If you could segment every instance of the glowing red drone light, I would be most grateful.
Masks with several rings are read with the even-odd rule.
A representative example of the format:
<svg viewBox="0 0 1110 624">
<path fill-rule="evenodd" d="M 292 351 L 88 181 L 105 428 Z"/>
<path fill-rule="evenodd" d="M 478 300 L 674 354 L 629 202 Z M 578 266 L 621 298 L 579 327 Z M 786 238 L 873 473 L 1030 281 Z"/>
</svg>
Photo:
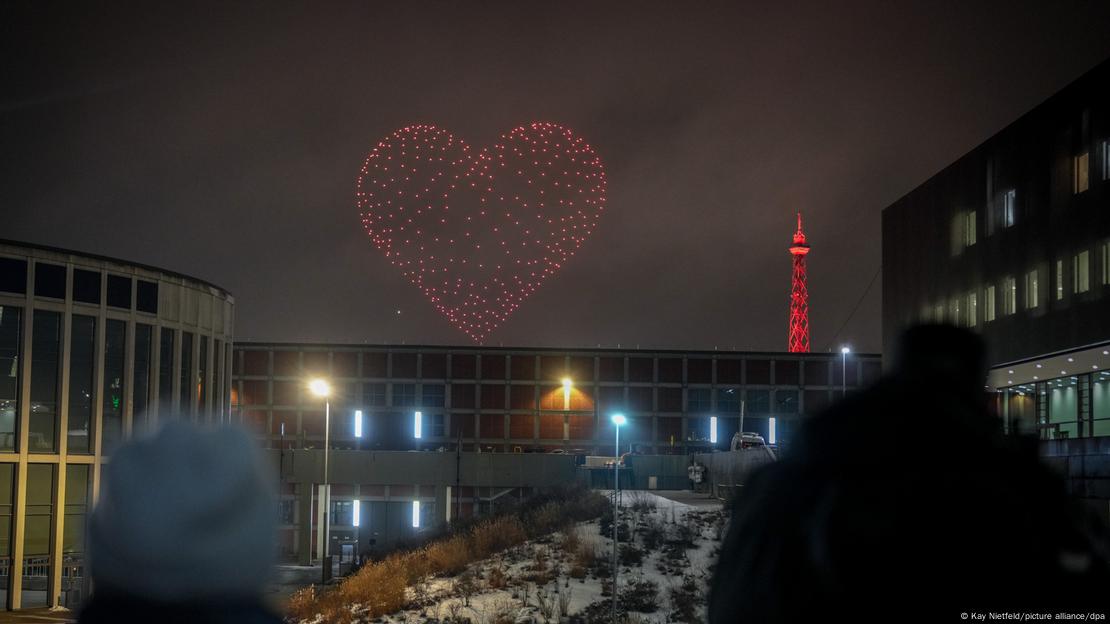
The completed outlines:
<svg viewBox="0 0 1110 624">
<path fill-rule="evenodd" d="M 603 163 L 590 145 L 565 127 L 550 123 L 534 123 L 513 129 L 492 147 L 476 151 L 448 132 L 432 125 L 407 126 L 382 139 L 366 158 L 357 181 L 357 201 L 363 227 L 377 246 L 449 321 L 475 341 L 481 342 L 564 264 L 592 232 L 605 205 L 606 181 Z"/>
</svg>

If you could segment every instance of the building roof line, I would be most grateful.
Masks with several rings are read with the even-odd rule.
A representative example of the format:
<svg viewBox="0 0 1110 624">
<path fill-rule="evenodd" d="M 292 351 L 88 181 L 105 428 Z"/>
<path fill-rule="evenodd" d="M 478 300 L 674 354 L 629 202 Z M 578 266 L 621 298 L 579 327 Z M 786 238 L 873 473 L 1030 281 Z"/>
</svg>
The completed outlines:
<svg viewBox="0 0 1110 624">
<path fill-rule="evenodd" d="M 208 281 L 183 273 L 143 263 L 105 255 L 35 243 L 0 238 L 0 245 L 6 245 L 56 253 L 80 256 L 91 259 L 136 267 L 195 282 L 213 288 L 230 297 L 234 295 L 225 288 Z"/>
</svg>

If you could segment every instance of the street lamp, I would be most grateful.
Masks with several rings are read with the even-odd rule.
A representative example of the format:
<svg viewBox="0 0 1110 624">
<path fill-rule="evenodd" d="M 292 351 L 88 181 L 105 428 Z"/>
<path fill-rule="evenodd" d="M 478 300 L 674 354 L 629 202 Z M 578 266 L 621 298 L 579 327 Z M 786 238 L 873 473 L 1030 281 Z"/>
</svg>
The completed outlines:
<svg viewBox="0 0 1110 624">
<path fill-rule="evenodd" d="M 318 533 L 318 554 L 323 564 L 325 560 L 326 550 L 330 544 L 330 494 L 329 471 L 330 423 L 330 404 L 331 386 L 325 379 L 317 378 L 309 381 L 308 388 L 313 395 L 325 399 L 325 432 L 324 471 L 323 482 L 320 486 L 318 497 L 323 511 L 317 515 L 323 520 L 322 531 Z"/>
<path fill-rule="evenodd" d="M 618 503 L 619 493 L 619 470 L 620 456 L 619 435 L 620 427 L 628 421 L 622 413 L 615 413 L 611 417 L 615 430 L 615 447 L 614 478 L 615 488 L 613 498 L 613 524 L 612 581 L 612 620 L 615 624 L 617 611 L 617 585 L 618 569 L 617 565 L 618 553 L 618 531 L 619 507 Z"/>
<path fill-rule="evenodd" d="M 846 358 L 850 351 L 849 346 L 844 346 L 841 348 L 842 360 L 842 397 L 846 396 Z"/>
</svg>

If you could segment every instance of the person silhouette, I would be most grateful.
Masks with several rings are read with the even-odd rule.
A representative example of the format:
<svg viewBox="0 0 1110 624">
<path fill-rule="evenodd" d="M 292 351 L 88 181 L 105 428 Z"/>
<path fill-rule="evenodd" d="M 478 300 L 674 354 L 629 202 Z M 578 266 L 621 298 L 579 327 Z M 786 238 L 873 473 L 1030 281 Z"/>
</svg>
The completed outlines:
<svg viewBox="0 0 1110 624">
<path fill-rule="evenodd" d="M 1110 577 L 1105 526 L 1096 522 L 1067 493 L 1063 480 L 1037 459 L 1035 442 L 1002 434 L 1000 420 L 989 413 L 984 388 L 984 345 L 976 334 L 950 326 L 929 325 L 912 328 L 902 336 L 894 369 L 874 386 L 851 395 L 803 424 L 789 454 L 756 472 L 737 498 L 710 590 L 707 616 L 711 623 L 820 621 L 831 618 L 858 621 L 956 621 L 975 612 L 1064 609 L 1103 604 Z"/>
<path fill-rule="evenodd" d="M 88 557 L 94 594 L 77 615 L 81 624 L 146 622 L 278 624 L 282 619 L 265 607 L 261 596 L 274 564 L 276 509 L 273 487 L 254 444 L 244 432 L 230 428 L 206 430 L 174 421 L 161 428 L 153 437 L 136 439 L 121 447 L 105 465 L 100 497 L 90 517 Z"/>
</svg>

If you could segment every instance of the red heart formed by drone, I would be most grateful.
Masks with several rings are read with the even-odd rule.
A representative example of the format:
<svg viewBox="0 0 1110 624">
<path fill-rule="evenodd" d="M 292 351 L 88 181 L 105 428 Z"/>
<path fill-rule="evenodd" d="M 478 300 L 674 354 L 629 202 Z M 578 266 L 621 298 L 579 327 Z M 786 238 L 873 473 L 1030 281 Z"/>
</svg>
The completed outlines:
<svg viewBox="0 0 1110 624">
<path fill-rule="evenodd" d="M 357 202 L 363 226 L 377 247 L 412 282 L 451 323 L 480 343 L 563 265 L 592 232 L 605 205 L 606 181 L 603 163 L 591 146 L 567 128 L 551 123 L 535 123 L 514 128 L 492 147 L 476 151 L 447 131 L 431 125 L 407 126 L 382 139 L 366 158 L 357 181 Z"/>
</svg>

